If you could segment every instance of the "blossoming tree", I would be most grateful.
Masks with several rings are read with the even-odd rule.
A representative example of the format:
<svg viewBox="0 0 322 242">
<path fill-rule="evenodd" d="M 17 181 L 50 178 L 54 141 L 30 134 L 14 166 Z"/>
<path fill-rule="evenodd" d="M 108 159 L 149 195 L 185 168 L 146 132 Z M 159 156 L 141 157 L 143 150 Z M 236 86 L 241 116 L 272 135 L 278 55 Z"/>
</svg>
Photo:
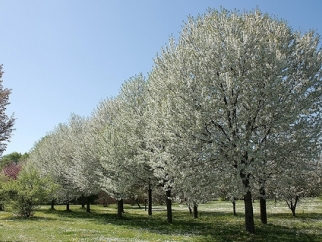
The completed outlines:
<svg viewBox="0 0 322 242">
<path fill-rule="evenodd" d="M 232 12 L 223 9 L 220 11 L 210 10 L 205 14 L 196 18 L 190 17 L 184 26 L 178 40 L 171 39 L 169 44 L 156 58 L 151 80 L 163 91 L 159 92 L 167 104 L 167 123 L 172 126 L 172 136 L 176 135 L 176 128 L 183 120 L 178 114 L 188 117 L 199 117 L 197 123 L 187 123 L 186 130 L 198 141 L 198 145 L 202 144 L 205 156 L 216 167 L 221 167 L 224 173 L 232 173 L 232 180 L 241 191 L 244 197 L 246 230 L 254 234 L 255 230 L 253 215 L 252 193 L 259 193 L 254 188 L 256 182 L 254 178 L 261 176 L 263 171 L 268 171 L 265 161 L 275 161 L 278 166 L 287 166 L 281 158 L 287 153 L 301 153 L 312 158 L 319 153 L 319 140 L 321 129 L 321 76 L 322 52 L 318 49 L 319 37 L 313 31 L 303 34 L 294 31 L 283 21 L 274 19 L 258 10 L 242 13 L 236 11 Z"/>
</svg>

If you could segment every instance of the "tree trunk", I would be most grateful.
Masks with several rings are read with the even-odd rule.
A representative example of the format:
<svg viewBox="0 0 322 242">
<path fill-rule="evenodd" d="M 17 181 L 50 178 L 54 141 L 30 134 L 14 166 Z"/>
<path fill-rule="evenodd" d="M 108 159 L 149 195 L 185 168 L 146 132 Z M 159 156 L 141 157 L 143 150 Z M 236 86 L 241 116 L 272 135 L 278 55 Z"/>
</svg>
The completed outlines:
<svg viewBox="0 0 322 242">
<path fill-rule="evenodd" d="M 149 183 L 148 196 L 148 215 L 151 216 L 152 216 L 152 189 L 150 184 Z"/>
<path fill-rule="evenodd" d="M 260 189 L 260 196 L 261 194 L 260 199 L 260 219 L 263 224 L 267 224 L 267 212 L 266 203 L 265 192 L 265 188 L 263 187 L 261 188 Z"/>
<path fill-rule="evenodd" d="M 121 209 L 122 213 L 124 213 L 124 200 L 122 198 Z"/>
<path fill-rule="evenodd" d="M 69 200 L 67 200 L 66 205 L 66 211 L 70 211 L 70 205 Z"/>
<path fill-rule="evenodd" d="M 260 217 L 261 221 L 263 224 L 267 224 L 267 214 L 266 203 L 266 199 L 262 197 L 260 197 Z"/>
<path fill-rule="evenodd" d="M 4 211 L 4 204 L 0 204 L 0 211 Z"/>
<path fill-rule="evenodd" d="M 290 203 L 287 201 L 286 200 L 288 207 L 291 209 L 292 213 L 292 214 L 295 218 L 296 214 L 295 212 L 296 208 L 299 198 L 299 196 L 296 196 L 294 202 L 294 204 L 291 198 Z"/>
<path fill-rule="evenodd" d="M 122 217 L 123 209 L 123 199 L 119 199 L 121 200 L 117 200 L 117 206 L 118 204 L 117 209 L 118 207 L 117 214 L 117 215 L 120 219 Z"/>
<path fill-rule="evenodd" d="M 81 199 L 81 207 L 84 208 L 85 208 L 85 203 L 86 203 L 84 194 L 82 194 Z"/>
<path fill-rule="evenodd" d="M 171 191 L 169 188 L 166 192 L 166 197 L 167 213 L 167 219 L 168 223 L 172 223 L 172 206 L 171 195 Z"/>
<path fill-rule="evenodd" d="M 137 197 L 136 202 L 138 206 L 140 210 L 141 209 L 140 202 L 139 204 L 139 199 Z"/>
<path fill-rule="evenodd" d="M 86 199 L 86 212 L 89 213 L 90 213 L 90 196 L 87 196 Z"/>
<path fill-rule="evenodd" d="M 254 218 L 253 211 L 253 205 L 251 192 L 247 189 L 249 189 L 249 178 L 248 178 L 250 174 L 246 175 L 243 170 L 240 170 L 240 176 L 243 181 L 243 184 L 247 191 L 245 195 L 244 196 L 245 217 L 245 221 L 246 231 L 252 234 L 256 233 L 255 232 Z"/>
<path fill-rule="evenodd" d="M 195 220 L 197 217 L 198 219 L 198 208 L 197 204 L 194 204 L 193 208 L 193 212 Z"/>
<path fill-rule="evenodd" d="M 260 219 L 263 224 L 267 224 L 267 214 L 266 203 L 266 199 L 262 197 L 260 197 Z"/>
<path fill-rule="evenodd" d="M 189 210 L 189 214 L 192 215 L 192 211 L 191 206 L 187 204 Z"/>
<path fill-rule="evenodd" d="M 254 234 L 255 232 L 254 220 L 253 209 L 252 196 L 250 191 L 248 191 L 244 197 L 245 215 L 245 219 L 246 231 L 248 231 L 250 233 Z"/>
<path fill-rule="evenodd" d="M 232 202 L 233 206 L 233 215 L 236 216 L 237 215 L 236 210 L 236 203 L 235 198 Z"/>
<path fill-rule="evenodd" d="M 66 207 L 66 211 L 70 211 L 70 205 L 69 194 L 67 194 Z"/>
<path fill-rule="evenodd" d="M 295 211 L 295 207 L 292 207 L 291 209 L 293 217 L 297 216 L 296 215 Z"/>
<path fill-rule="evenodd" d="M 52 199 L 51 202 L 51 210 L 55 210 L 55 206 L 54 208 L 55 204 L 55 199 Z"/>
<path fill-rule="evenodd" d="M 295 216 L 295 212 L 296 208 L 299 198 L 299 196 L 296 196 L 294 206 L 294 211 L 292 211 L 293 216 Z"/>
</svg>

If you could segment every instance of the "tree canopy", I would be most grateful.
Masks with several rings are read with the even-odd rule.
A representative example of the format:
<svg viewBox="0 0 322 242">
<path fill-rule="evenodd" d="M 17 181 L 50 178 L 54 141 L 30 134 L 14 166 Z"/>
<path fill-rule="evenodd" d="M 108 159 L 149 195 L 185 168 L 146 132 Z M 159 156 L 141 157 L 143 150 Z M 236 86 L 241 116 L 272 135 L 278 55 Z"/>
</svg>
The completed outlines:
<svg viewBox="0 0 322 242">
<path fill-rule="evenodd" d="M 278 190 L 287 195 L 285 183 L 295 180 L 299 171 L 312 174 L 315 162 L 320 158 L 322 121 L 321 111 L 322 83 L 322 52 L 319 46 L 320 36 L 313 31 L 302 33 L 292 30 L 285 21 L 273 18 L 259 11 L 244 12 L 209 9 L 205 14 L 188 18 L 178 39 L 171 38 L 168 45 L 156 56 L 153 67 L 147 78 L 140 74 L 126 81 L 118 96 L 102 101 L 89 119 L 72 115 L 69 123 L 60 125 L 37 144 L 31 153 L 30 160 L 36 163 L 43 173 L 52 175 L 71 191 L 89 193 L 99 187 L 120 200 L 129 195 L 133 187 L 161 186 L 165 191 L 169 206 L 172 199 L 183 199 L 190 205 L 195 206 L 224 193 L 232 199 L 240 197 L 244 199 L 246 231 L 255 233 L 252 198 L 259 197 L 265 201 L 266 196 Z M 311 189 L 302 182 L 292 185 L 302 189 Z M 171 206 L 168 207 L 168 221 L 172 222 Z M 286 170 L 291 180 L 285 179 L 280 175 Z M 277 186 L 271 186 L 275 181 Z"/>
<path fill-rule="evenodd" d="M 318 48 L 319 36 L 312 31 L 302 34 L 293 31 L 284 21 L 276 20 L 258 11 L 241 13 L 237 12 L 210 10 L 205 14 L 196 18 L 190 17 L 184 27 L 177 42 L 173 37 L 157 58 L 151 74 L 149 86 L 155 102 L 164 107 L 163 133 L 167 133 L 169 139 L 176 139 L 187 145 L 192 142 L 196 144 L 187 149 L 202 150 L 199 161 L 206 165 L 211 164 L 214 170 L 220 168 L 223 174 L 230 174 L 231 181 L 244 197 L 246 228 L 249 232 L 254 232 L 253 211 L 251 199 L 255 183 L 261 178 L 267 178 L 272 171 L 268 169 L 267 162 L 274 163 L 274 168 L 285 169 L 288 165 L 284 160 L 291 157 L 317 159 L 320 149 L 321 121 L 321 74 L 322 54 Z M 186 160 L 182 160 L 181 165 L 186 167 Z M 172 142 L 169 146 L 176 146 L 178 142 Z M 173 157 L 179 157 L 174 152 Z"/>
<path fill-rule="evenodd" d="M 2 65 L 0 65 L 0 158 L 2 154 L 6 149 L 7 145 L 7 143 L 11 136 L 11 134 L 14 129 L 13 127 L 15 118 L 14 120 L 13 114 L 10 118 L 6 113 L 6 106 L 10 104 L 9 99 L 9 95 L 11 94 L 11 90 L 3 87 L 2 82 L 3 82 L 2 77 L 3 73 L 2 69 Z"/>
</svg>

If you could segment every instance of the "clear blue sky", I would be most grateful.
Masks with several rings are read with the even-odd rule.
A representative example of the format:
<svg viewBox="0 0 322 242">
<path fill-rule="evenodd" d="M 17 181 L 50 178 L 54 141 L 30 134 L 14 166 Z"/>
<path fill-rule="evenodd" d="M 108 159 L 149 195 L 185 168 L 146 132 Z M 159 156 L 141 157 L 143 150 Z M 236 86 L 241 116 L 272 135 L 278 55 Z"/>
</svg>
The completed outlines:
<svg viewBox="0 0 322 242">
<path fill-rule="evenodd" d="M 208 7 L 219 9 L 221 6 L 230 10 L 252 10 L 257 7 L 264 12 L 286 20 L 293 29 L 306 31 L 312 28 L 322 35 L 322 0 L 316 0 L 256 0 L 70 0 L 0 0 L 0 64 L 4 65 L 3 86 L 12 89 L 7 114 L 15 113 L 16 121 L 13 136 L 4 154 L 15 151 L 23 153 L 29 152 L 35 142 L 52 130 L 57 124 L 67 122 L 71 113 L 89 116 L 98 103 L 108 97 L 117 95 L 122 83 L 130 77 L 141 72 L 146 75 L 151 69 L 154 57 L 167 42 L 171 34 L 178 36 L 182 26 L 188 15 L 196 16 L 205 12 Z"/>
</svg>

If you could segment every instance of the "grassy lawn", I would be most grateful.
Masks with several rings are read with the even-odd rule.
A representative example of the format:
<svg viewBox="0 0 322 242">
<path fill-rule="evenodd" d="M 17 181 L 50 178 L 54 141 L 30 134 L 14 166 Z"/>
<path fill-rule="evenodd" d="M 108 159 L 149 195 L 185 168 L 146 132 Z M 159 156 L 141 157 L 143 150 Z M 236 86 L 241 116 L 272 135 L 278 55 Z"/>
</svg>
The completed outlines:
<svg viewBox="0 0 322 242">
<path fill-rule="evenodd" d="M 125 216 L 119 220 L 116 216 L 116 208 L 114 204 L 106 208 L 99 206 L 91 206 L 93 212 L 89 214 L 78 205 L 71 205 L 72 212 L 65 212 L 65 206 L 57 206 L 55 211 L 49 210 L 49 206 L 43 206 L 35 212 L 33 217 L 26 219 L 15 216 L 10 212 L 0 212 L 0 241 L 56 241 L 157 241 L 283 241 L 322 241 L 322 202 L 319 198 L 301 200 L 297 209 L 297 217 L 294 218 L 284 202 L 279 202 L 275 205 L 273 201 L 268 201 L 268 225 L 262 225 L 259 219 L 259 202 L 255 201 L 254 205 L 256 234 L 252 235 L 244 232 L 243 201 L 237 201 L 237 216 L 232 215 L 232 204 L 228 202 L 217 201 L 199 206 L 199 219 L 194 219 L 190 216 L 186 207 L 181 205 L 173 205 L 173 224 L 167 224 L 165 207 L 161 206 L 154 207 L 153 216 L 148 218 L 146 210 L 125 205 Z"/>
</svg>

